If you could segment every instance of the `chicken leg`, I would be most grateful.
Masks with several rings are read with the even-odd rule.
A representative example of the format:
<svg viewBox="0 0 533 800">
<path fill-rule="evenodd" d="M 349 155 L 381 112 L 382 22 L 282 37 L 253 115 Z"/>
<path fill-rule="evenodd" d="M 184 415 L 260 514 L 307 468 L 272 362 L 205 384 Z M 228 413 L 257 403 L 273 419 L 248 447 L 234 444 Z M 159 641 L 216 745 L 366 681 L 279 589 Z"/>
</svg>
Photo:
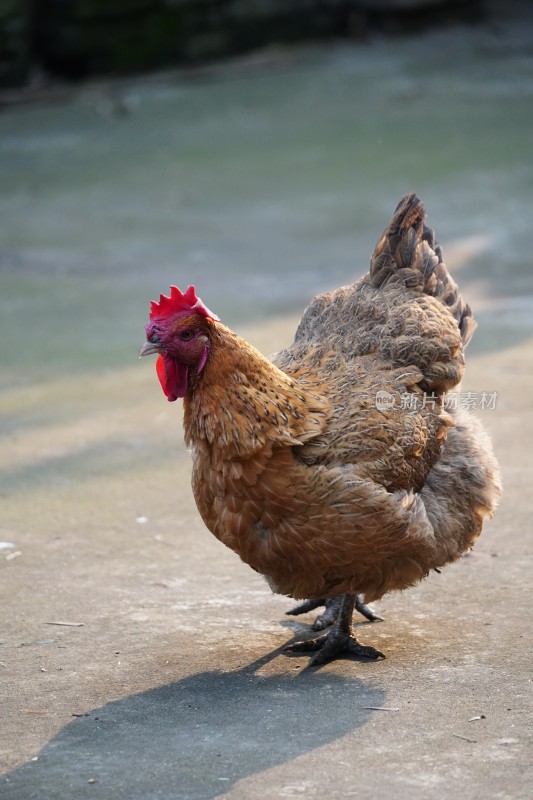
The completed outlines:
<svg viewBox="0 0 533 800">
<path fill-rule="evenodd" d="M 346 594 L 341 597 L 336 619 L 330 631 L 326 634 L 314 639 L 300 642 L 287 646 L 286 651 L 291 652 L 315 652 L 310 661 L 310 666 L 320 665 L 334 659 L 344 653 L 352 654 L 372 659 L 385 658 L 384 654 L 370 646 L 365 646 L 359 643 L 353 634 L 352 619 L 356 599 L 356 595 Z"/>
<path fill-rule="evenodd" d="M 334 623 L 337 619 L 343 596 L 339 595 L 331 598 L 323 599 L 313 599 L 307 600 L 286 612 L 286 614 L 295 616 L 303 614 L 313 610 L 321 606 L 325 606 L 324 612 L 315 618 L 311 628 L 316 631 L 322 630 Z M 369 606 L 364 603 L 361 595 L 355 595 L 355 601 L 354 605 L 355 609 L 370 621 L 381 621 L 384 619 L 379 615 Z"/>
</svg>

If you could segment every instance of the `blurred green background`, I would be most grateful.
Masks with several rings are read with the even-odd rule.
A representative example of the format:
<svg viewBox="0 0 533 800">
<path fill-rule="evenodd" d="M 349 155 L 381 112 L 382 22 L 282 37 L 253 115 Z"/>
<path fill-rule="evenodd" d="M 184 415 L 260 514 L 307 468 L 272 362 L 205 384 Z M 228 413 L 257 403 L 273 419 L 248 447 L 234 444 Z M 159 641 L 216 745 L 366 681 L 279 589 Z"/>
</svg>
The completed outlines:
<svg viewBox="0 0 533 800">
<path fill-rule="evenodd" d="M 492 297 L 487 324 L 476 335 L 471 350 L 511 344 L 530 326 L 533 283 L 529 254 L 533 176 L 533 27 L 521 23 L 521 17 L 504 16 L 489 25 L 451 27 L 392 38 L 377 36 L 365 45 L 337 43 L 264 52 L 191 75 L 182 72 L 91 82 L 61 92 L 48 101 L 7 106 L 0 117 L 1 174 L 0 231 L 1 387 L 5 389 L 74 372 L 108 369 L 133 362 L 150 299 L 174 282 L 183 287 L 194 281 L 200 294 L 232 327 L 267 316 L 300 313 L 314 292 L 351 280 L 366 269 L 372 248 L 401 195 L 413 189 L 421 196 L 452 268 L 460 269 L 460 284 L 475 283 L 476 295 Z M 483 324 L 484 304 L 478 303 L 478 317 Z"/>
</svg>

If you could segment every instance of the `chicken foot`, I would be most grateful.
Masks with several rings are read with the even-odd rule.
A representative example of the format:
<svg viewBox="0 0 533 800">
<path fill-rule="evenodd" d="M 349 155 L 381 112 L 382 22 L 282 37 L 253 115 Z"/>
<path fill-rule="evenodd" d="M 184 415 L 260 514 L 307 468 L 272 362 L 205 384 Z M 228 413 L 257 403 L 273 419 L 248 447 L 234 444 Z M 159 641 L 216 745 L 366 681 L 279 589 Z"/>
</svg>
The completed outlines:
<svg viewBox="0 0 533 800">
<path fill-rule="evenodd" d="M 310 662 L 310 666 L 320 665 L 336 658 L 342 654 L 347 653 L 372 659 L 385 658 L 384 654 L 372 647 L 360 644 L 354 636 L 352 626 L 352 618 L 356 599 L 355 595 L 346 594 L 341 597 L 336 619 L 330 631 L 326 634 L 314 639 L 296 643 L 285 647 L 288 652 L 314 652 Z"/>
<path fill-rule="evenodd" d="M 307 600 L 286 612 L 286 614 L 295 616 L 303 614 L 313 610 L 321 606 L 325 606 L 324 612 L 315 618 L 311 628 L 316 631 L 320 631 L 331 625 L 336 621 L 342 601 L 344 595 L 339 595 L 325 599 L 315 599 Z M 354 605 L 355 609 L 370 621 L 381 621 L 384 619 L 379 615 L 369 606 L 364 603 L 361 595 L 355 595 L 355 600 Z"/>
</svg>

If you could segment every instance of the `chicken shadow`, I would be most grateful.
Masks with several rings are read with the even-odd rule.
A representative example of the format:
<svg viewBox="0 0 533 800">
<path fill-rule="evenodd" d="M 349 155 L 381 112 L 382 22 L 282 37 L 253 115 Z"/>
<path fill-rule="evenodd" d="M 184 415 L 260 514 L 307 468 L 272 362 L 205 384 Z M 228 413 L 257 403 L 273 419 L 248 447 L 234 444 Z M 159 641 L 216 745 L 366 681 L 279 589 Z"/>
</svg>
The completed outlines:
<svg viewBox="0 0 533 800">
<path fill-rule="evenodd" d="M 0 796 L 4 800 L 109 800 L 149 800 L 156 798 L 187 800 L 208 800 L 225 792 L 237 781 L 294 759 L 340 738 L 364 725 L 372 713 L 371 707 L 383 705 L 384 691 L 357 678 L 305 670 L 289 675 L 261 676 L 256 670 L 281 651 L 276 652 L 238 671 L 226 672 L 216 670 L 199 673 L 161 687 L 109 703 L 71 722 L 43 748 L 38 757 L 0 779 Z"/>
</svg>

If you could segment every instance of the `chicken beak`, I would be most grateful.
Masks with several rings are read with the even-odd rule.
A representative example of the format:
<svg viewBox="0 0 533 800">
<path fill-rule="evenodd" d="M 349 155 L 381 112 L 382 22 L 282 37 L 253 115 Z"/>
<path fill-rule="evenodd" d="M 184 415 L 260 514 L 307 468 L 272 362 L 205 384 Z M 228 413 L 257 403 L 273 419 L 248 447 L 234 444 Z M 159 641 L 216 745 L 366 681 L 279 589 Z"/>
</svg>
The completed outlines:
<svg viewBox="0 0 533 800">
<path fill-rule="evenodd" d="M 147 355 L 156 354 L 160 353 L 160 343 L 153 343 L 146 340 L 141 347 L 139 351 L 139 358 Z"/>
</svg>

